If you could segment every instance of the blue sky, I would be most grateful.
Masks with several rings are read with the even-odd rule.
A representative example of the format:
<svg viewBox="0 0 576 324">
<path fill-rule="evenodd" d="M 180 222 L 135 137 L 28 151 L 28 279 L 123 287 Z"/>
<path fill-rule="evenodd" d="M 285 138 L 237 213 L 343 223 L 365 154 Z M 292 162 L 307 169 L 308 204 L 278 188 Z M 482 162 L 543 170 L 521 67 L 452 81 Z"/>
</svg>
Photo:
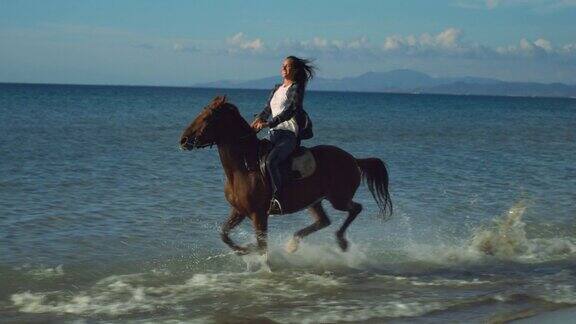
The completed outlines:
<svg viewBox="0 0 576 324">
<path fill-rule="evenodd" d="M 314 58 L 323 77 L 335 78 L 358 75 L 368 71 L 384 71 L 401 68 L 415 69 L 436 76 L 462 76 L 467 75 L 499 78 L 503 80 L 576 83 L 576 0 L 484 0 L 324 1 L 221 1 L 77 0 L 0 0 L 0 82 L 181 85 L 224 79 L 248 79 L 278 75 L 282 58 L 288 55 L 297 55 Z"/>
</svg>

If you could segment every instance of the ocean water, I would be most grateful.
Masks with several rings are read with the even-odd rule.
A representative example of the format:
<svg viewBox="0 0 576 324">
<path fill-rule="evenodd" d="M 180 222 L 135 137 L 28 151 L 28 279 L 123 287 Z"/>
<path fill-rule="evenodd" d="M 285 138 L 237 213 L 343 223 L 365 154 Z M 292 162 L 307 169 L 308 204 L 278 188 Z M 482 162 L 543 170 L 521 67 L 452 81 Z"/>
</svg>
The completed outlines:
<svg viewBox="0 0 576 324">
<path fill-rule="evenodd" d="M 305 145 L 328 144 L 339 146 L 358 157 L 379 157 L 388 164 L 395 213 L 389 222 L 382 222 L 366 186 L 361 186 L 355 198 L 365 209 L 347 231 L 352 249 L 341 253 L 333 235 L 345 215 L 324 203 L 333 225 L 306 238 L 296 253 L 288 254 L 282 249 L 293 233 L 313 221 L 305 212 L 270 219 L 269 272 L 258 257 L 237 257 L 219 240 L 218 229 L 229 211 L 223 193 L 224 177 L 216 150 L 179 151 L 178 142 L 181 131 L 215 95 L 226 94 L 248 120 L 263 107 L 268 91 L 146 87 L 120 87 L 0 84 L 0 319 L 15 322 L 172 322 L 212 323 L 227 322 L 328 323 L 335 322 L 397 323 L 492 322 L 506 321 L 576 304 L 576 100 L 566 99 L 409 95 L 324 92 L 308 92 L 305 104 L 315 126 L 315 137 Z M 236 228 L 232 238 L 246 245 L 255 239 L 249 221 Z"/>
</svg>

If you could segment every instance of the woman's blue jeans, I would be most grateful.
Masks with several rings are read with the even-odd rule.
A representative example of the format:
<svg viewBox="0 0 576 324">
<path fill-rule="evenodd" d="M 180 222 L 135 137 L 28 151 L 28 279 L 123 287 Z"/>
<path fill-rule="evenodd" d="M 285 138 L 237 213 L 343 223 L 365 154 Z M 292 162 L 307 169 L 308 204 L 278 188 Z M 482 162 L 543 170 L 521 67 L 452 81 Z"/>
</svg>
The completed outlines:
<svg viewBox="0 0 576 324">
<path fill-rule="evenodd" d="M 272 129 L 270 132 L 270 140 L 273 145 L 272 149 L 268 155 L 266 163 L 267 169 L 271 179 L 271 183 L 273 191 L 273 195 L 277 198 L 283 183 L 282 174 L 280 168 L 280 164 L 286 160 L 295 149 L 297 146 L 298 141 L 294 132 L 287 130 L 276 130 Z"/>
</svg>

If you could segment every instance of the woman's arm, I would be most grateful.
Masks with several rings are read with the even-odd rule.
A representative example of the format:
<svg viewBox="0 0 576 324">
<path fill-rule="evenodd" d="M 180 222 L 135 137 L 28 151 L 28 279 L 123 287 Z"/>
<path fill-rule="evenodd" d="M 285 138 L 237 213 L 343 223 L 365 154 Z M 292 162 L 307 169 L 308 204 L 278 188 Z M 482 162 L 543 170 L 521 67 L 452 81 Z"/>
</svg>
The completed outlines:
<svg viewBox="0 0 576 324">
<path fill-rule="evenodd" d="M 290 88 L 287 93 L 287 100 L 286 105 L 283 111 L 272 119 L 268 124 L 269 127 L 272 128 L 283 122 L 284 122 L 295 116 L 298 110 L 298 109 L 302 109 L 303 94 L 304 88 L 299 86 L 298 84 L 293 84 Z"/>
</svg>

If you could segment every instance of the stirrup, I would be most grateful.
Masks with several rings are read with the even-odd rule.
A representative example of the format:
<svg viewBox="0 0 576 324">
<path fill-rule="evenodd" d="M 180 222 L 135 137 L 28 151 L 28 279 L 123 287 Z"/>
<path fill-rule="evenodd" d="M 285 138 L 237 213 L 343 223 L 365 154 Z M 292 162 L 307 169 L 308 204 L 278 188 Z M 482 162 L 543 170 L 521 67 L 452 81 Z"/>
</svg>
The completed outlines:
<svg viewBox="0 0 576 324">
<path fill-rule="evenodd" d="M 270 214 L 283 214 L 282 209 L 281 203 L 280 202 L 276 197 L 272 197 L 271 201 L 270 202 L 270 206 L 268 212 Z"/>
</svg>

